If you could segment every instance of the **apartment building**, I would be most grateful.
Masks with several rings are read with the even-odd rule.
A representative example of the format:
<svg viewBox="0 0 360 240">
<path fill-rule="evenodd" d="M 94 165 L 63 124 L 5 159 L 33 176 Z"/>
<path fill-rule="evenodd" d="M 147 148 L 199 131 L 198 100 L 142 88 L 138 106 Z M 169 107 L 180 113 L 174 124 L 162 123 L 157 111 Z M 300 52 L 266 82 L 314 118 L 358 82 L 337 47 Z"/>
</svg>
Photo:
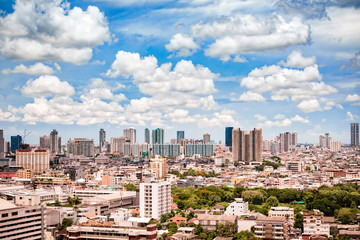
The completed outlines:
<svg viewBox="0 0 360 240">
<path fill-rule="evenodd" d="M 289 238 L 288 234 L 289 230 L 289 224 L 285 217 L 260 217 L 256 220 L 255 231 L 255 236 L 261 238 L 261 239 L 274 240 L 278 239 L 279 240 L 288 240 Z"/>
<path fill-rule="evenodd" d="M 229 204 L 229 205 L 226 209 L 225 213 L 223 214 L 227 215 L 231 215 L 240 216 L 249 214 L 248 203 L 249 202 L 245 202 L 242 198 L 235 198 L 235 201 Z"/>
<path fill-rule="evenodd" d="M 294 222 L 294 210 L 293 208 L 285 207 L 271 207 L 270 211 L 268 212 L 268 216 L 271 217 L 283 217 L 287 218 L 290 222 L 292 225 Z"/>
<path fill-rule="evenodd" d="M 330 224 L 328 224 L 324 222 L 324 214 L 322 213 L 318 210 L 314 210 L 313 212 L 305 212 L 303 216 L 303 224 L 304 228 L 302 238 L 304 240 L 309 240 L 311 236 L 316 235 L 325 235 L 330 236 Z"/>
<path fill-rule="evenodd" d="M 167 213 L 171 211 L 171 188 L 169 182 L 161 181 L 157 181 L 146 179 L 145 183 L 140 183 L 140 216 L 144 218 L 149 218 L 160 219 L 161 215 Z"/>
<path fill-rule="evenodd" d="M 45 170 L 49 169 L 50 157 L 49 150 L 44 150 L 24 149 L 18 149 L 20 150 L 16 150 L 16 164 L 17 166 L 21 166 L 25 169 L 30 169 L 36 174 L 40 174 L 44 172 Z"/>
<path fill-rule="evenodd" d="M 19 207 L 12 203 L 6 200 L 0 199 L 0 239 L 14 240 L 18 239 L 39 240 L 44 239 L 43 231 L 44 227 L 44 220 L 42 208 L 40 206 L 32 207 Z"/>
</svg>

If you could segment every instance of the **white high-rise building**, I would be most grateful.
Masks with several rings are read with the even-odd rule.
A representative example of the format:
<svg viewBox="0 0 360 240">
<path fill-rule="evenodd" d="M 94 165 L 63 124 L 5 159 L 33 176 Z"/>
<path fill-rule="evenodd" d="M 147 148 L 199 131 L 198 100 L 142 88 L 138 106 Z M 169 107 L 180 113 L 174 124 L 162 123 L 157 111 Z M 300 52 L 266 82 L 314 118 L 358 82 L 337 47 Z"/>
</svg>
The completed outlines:
<svg viewBox="0 0 360 240">
<path fill-rule="evenodd" d="M 330 143 L 330 151 L 333 152 L 340 152 L 341 150 L 341 143 L 342 142 L 338 141 L 331 140 Z"/>
<path fill-rule="evenodd" d="M 127 128 L 129 129 L 124 129 L 123 132 L 123 136 L 128 139 L 129 139 L 131 144 L 137 143 L 136 142 L 136 129 L 134 128 Z"/>
<path fill-rule="evenodd" d="M 21 166 L 25 169 L 30 169 L 34 171 L 34 173 L 39 174 L 43 173 L 45 170 L 49 169 L 50 157 L 50 155 L 49 150 L 41 150 L 28 149 L 24 150 L 17 150 L 16 153 L 16 164 L 17 166 Z"/>
<path fill-rule="evenodd" d="M 319 137 L 319 142 L 320 148 L 325 148 L 330 149 L 330 147 L 331 137 L 329 133 L 324 133 L 326 134 L 321 134 Z"/>
<path fill-rule="evenodd" d="M 121 154 L 125 153 L 124 152 L 124 145 L 126 141 L 125 137 L 122 137 L 118 138 L 111 138 L 110 141 L 110 152 L 113 153 L 117 152 Z"/>
<path fill-rule="evenodd" d="M 140 183 L 140 217 L 145 218 L 149 218 L 160 219 L 162 214 L 167 213 L 171 211 L 171 187 L 169 182 L 161 181 L 147 180 L 143 183 Z"/>
<path fill-rule="evenodd" d="M 248 215 L 249 213 L 248 204 L 249 203 L 242 200 L 244 199 L 240 198 L 235 198 L 235 201 L 229 204 L 229 205 L 226 209 L 225 213 L 223 214 L 228 215 L 232 215 L 239 216 Z"/>
</svg>

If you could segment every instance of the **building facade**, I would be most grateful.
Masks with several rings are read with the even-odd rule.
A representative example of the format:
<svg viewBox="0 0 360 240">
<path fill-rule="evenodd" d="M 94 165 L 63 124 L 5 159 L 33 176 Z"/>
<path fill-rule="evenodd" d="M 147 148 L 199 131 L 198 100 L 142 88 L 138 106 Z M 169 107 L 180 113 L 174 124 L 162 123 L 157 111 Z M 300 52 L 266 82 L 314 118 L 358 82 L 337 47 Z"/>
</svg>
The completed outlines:
<svg viewBox="0 0 360 240">
<path fill-rule="evenodd" d="M 226 210 L 224 214 L 227 215 L 231 215 L 240 216 L 247 215 L 249 214 L 248 203 L 249 202 L 245 202 L 242 198 L 235 198 L 235 201 L 229 204 L 229 205 L 226 209 Z"/>
<path fill-rule="evenodd" d="M 210 143 L 211 139 L 210 138 L 210 134 L 209 133 L 205 133 L 204 135 L 203 133 L 203 143 L 205 144 Z"/>
<path fill-rule="evenodd" d="M 67 146 L 67 150 L 69 154 L 77 155 L 81 155 L 89 157 L 93 157 L 94 155 L 94 143 L 93 139 L 79 138 L 75 138 L 74 140 L 70 139 L 68 141 Z"/>
<path fill-rule="evenodd" d="M 61 137 L 58 136 L 58 134 L 57 130 L 53 129 L 51 133 L 50 134 L 50 153 L 55 154 L 61 153 Z"/>
<path fill-rule="evenodd" d="M 152 145 L 157 144 L 164 144 L 164 129 L 158 128 L 154 130 L 152 130 Z"/>
<path fill-rule="evenodd" d="M 132 144 L 136 143 L 136 129 L 134 128 L 127 128 L 129 129 L 124 129 L 123 131 L 123 135 L 126 139 L 130 141 L 131 145 Z"/>
<path fill-rule="evenodd" d="M 225 146 L 230 147 L 232 147 L 232 133 L 233 127 L 226 127 L 225 130 Z"/>
<path fill-rule="evenodd" d="M 147 128 L 146 127 L 144 132 L 145 136 L 144 139 L 145 141 L 144 142 L 148 144 L 150 144 L 150 130 Z"/>
<path fill-rule="evenodd" d="M 359 123 L 351 123 L 351 145 L 354 146 L 358 146 L 359 144 Z"/>
<path fill-rule="evenodd" d="M 20 146 L 22 142 L 22 137 L 19 135 L 15 136 L 11 136 L 11 152 L 14 153 L 16 152 L 16 150 L 20 149 Z"/>
<path fill-rule="evenodd" d="M 150 169 L 154 174 L 156 178 L 161 179 L 165 177 L 167 173 L 167 162 L 166 158 L 160 158 L 157 156 L 153 159 L 151 159 L 150 164 Z"/>
<path fill-rule="evenodd" d="M 106 137 L 106 133 L 104 129 L 100 129 L 99 132 L 99 144 L 100 152 L 101 152 L 105 149 Z"/>
<path fill-rule="evenodd" d="M 25 169 L 30 169 L 36 174 L 40 174 L 49 169 L 50 157 L 49 150 L 40 150 L 28 149 L 24 150 L 20 149 L 16 151 L 16 164 L 17 166 L 21 166 Z"/>
<path fill-rule="evenodd" d="M 233 161 L 236 162 L 242 162 L 248 165 L 252 162 L 262 162 L 262 148 L 263 150 L 262 144 L 263 140 L 262 139 L 262 129 L 257 129 L 255 128 L 249 132 L 243 131 L 239 128 L 240 129 L 233 129 L 232 134 L 232 139 Z"/>
<path fill-rule="evenodd" d="M 171 187 L 169 182 L 151 180 L 143 182 L 145 183 L 140 183 L 140 216 L 143 218 L 149 218 L 160 219 L 162 214 L 167 213 L 171 211 Z"/>
<path fill-rule="evenodd" d="M 183 130 L 179 130 L 178 132 L 177 130 L 177 143 L 180 144 L 180 141 L 183 139 L 185 139 L 185 135 Z"/>
</svg>

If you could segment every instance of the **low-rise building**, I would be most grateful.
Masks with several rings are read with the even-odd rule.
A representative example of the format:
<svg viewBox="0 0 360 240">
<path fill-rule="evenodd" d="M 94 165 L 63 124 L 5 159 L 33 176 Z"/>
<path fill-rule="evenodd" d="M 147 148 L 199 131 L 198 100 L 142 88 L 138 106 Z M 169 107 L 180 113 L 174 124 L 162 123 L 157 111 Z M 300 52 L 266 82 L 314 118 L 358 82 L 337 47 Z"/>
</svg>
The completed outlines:
<svg viewBox="0 0 360 240">
<path fill-rule="evenodd" d="M 197 220 L 198 220 L 200 225 L 205 229 L 210 230 L 215 230 L 217 224 L 224 224 L 227 222 L 236 223 L 237 221 L 237 216 L 233 215 L 216 215 L 202 214 L 198 214 L 197 216 Z"/>
<path fill-rule="evenodd" d="M 270 211 L 268 212 L 268 216 L 271 217 L 283 217 L 287 218 L 290 222 L 292 225 L 294 222 L 294 210 L 293 208 L 285 207 L 271 207 Z"/>
<path fill-rule="evenodd" d="M 303 240 L 309 240 L 311 236 L 319 235 L 323 235 L 330 236 L 330 224 L 326 224 L 324 221 L 324 214 L 322 213 L 318 210 L 314 210 L 313 214 L 309 212 L 304 212 L 303 217 L 303 224 L 304 228 L 303 232 L 302 237 Z"/>
<path fill-rule="evenodd" d="M 230 215 L 241 216 L 246 215 L 249 213 L 248 206 L 248 202 L 246 202 L 241 198 L 236 198 L 234 202 L 230 203 L 228 207 L 226 208 L 225 215 Z"/>
<path fill-rule="evenodd" d="M 263 239 L 272 239 L 285 240 L 289 239 L 288 235 L 289 229 L 289 224 L 285 217 L 260 217 L 256 220 L 255 231 L 255 236 L 260 238 Z"/>
</svg>

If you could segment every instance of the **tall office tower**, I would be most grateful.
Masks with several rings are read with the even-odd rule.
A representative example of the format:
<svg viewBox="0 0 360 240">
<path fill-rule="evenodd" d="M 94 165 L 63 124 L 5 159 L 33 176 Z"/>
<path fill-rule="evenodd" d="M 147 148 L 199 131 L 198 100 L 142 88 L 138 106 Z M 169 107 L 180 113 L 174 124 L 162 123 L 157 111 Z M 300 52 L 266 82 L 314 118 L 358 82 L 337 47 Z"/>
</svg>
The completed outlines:
<svg viewBox="0 0 360 240">
<path fill-rule="evenodd" d="M 3 131 L 4 130 L 0 129 L 0 158 L 4 158 L 5 156 L 4 147 L 5 141 L 3 135 Z"/>
<path fill-rule="evenodd" d="M 106 134 L 105 130 L 101 128 L 99 132 L 99 144 L 100 152 L 102 152 L 104 150 L 105 146 L 106 138 Z"/>
<path fill-rule="evenodd" d="M 351 123 L 351 145 L 354 146 L 358 146 L 359 144 L 359 123 Z"/>
<path fill-rule="evenodd" d="M 129 139 L 131 144 L 135 143 L 136 141 L 136 129 L 134 128 L 127 128 L 129 129 L 124 129 L 123 132 L 123 136 L 128 139 Z"/>
<path fill-rule="evenodd" d="M 21 150 L 21 149 L 16 151 L 16 164 L 17 166 L 21 166 L 25 169 L 30 169 L 35 172 L 33 173 L 39 174 L 43 173 L 45 170 L 49 169 L 50 155 L 49 150 L 37 150 L 31 149 Z"/>
<path fill-rule="evenodd" d="M 177 143 L 179 144 L 182 139 L 185 139 L 184 135 L 184 131 L 183 130 L 179 130 L 178 132 L 177 130 Z"/>
<path fill-rule="evenodd" d="M 44 230 L 45 229 L 44 212 L 41 206 L 17 206 L 10 202 L 0 198 L 0 239 L 29 239 L 38 240 L 45 239 Z"/>
<path fill-rule="evenodd" d="M 150 169 L 154 174 L 156 178 L 161 179 L 165 177 L 167 173 L 167 162 L 166 158 L 155 157 L 155 159 L 151 159 L 150 164 Z"/>
<path fill-rule="evenodd" d="M 45 135 L 41 137 L 40 138 L 40 149 L 49 149 L 50 151 L 50 135 Z"/>
<path fill-rule="evenodd" d="M 290 151 L 291 147 L 290 148 L 291 144 L 291 133 L 289 132 L 285 132 L 287 133 L 281 133 L 280 136 L 280 152 L 286 152 Z"/>
<path fill-rule="evenodd" d="M 110 152 L 113 153 L 117 152 L 121 154 L 125 153 L 124 152 L 124 146 L 126 141 L 125 137 L 122 137 L 118 138 L 111 138 L 110 141 Z"/>
<path fill-rule="evenodd" d="M 152 130 L 152 142 L 153 146 L 155 144 L 164 144 L 164 129 L 160 128 L 155 129 L 157 130 Z"/>
<path fill-rule="evenodd" d="M 147 128 L 145 128 L 145 141 L 143 142 L 150 144 L 150 130 Z"/>
<path fill-rule="evenodd" d="M 231 149 L 232 145 L 232 133 L 233 127 L 226 127 L 225 130 L 225 146 L 230 147 Z"/>
<path fill-rule="evenodd" d="M 204 133 L 203 136 L 203 143 L 205 144 L 210 143 L 210 134 L 208 133 Z"/>
<path fill-rule="evenodd" d="M 319 137 L 319 142 L 320 148 L 325 148 L 330 149 L 330 146 L 331 138 L 329 133 L 324 133 L 326 134 L 321 134 Z"/>
<path fill-rule="evenodd" d="M 50 134 L 50 153 L 57 154 L 57 153 L 61 153 L 61 137 L 58 136 L 58 134 L 57 130 L 53 129 Z"/>
<path fill-rule="evenodd" d="M 19 135 L 15 136 L 11 136 L 11 152 L 14 153 L 16 152 L 16 150 L 20 149 L 20 146 L 22 142 L 22 137 Z"/>
<path fill-rule="evenodd" d="M 68 140 L 67 145 L 67 150 L 69 154 L 77 155 L 81 155 L 89 157 L 93 157 L 94 155 L 94 143 L 93 139 L 79 138 L 75 138 L 74 140 L 70 139 Z"/>
<path fill-rule="evenodd" d="M 240 129 L 233 129 L 232 136 L 233 162 L 237 162 L 241 161 L 248 165 L 253 161 L 258 162 L 262 162 L 262 129 L 257 129 L 255 128 L 249 132 L 243 131 L 239 128 Z"/>
<path fill-rule="evenodd" d="M 293 147 L 294 149 L 296 147 L 297 143 L 297 132 L 292 132 L 291 135 L 291 144 Z"/>
<path fill-rule="evenodd" d="M 169 182 L 161 181 L 151 181 L 146 179 L 144 183 L 140 183 L 140 217 L 145 218 L 153 218 L 158 220 L 162 217 L 160 216 L 171 211 L 171 187 Z"/>
</svg>

